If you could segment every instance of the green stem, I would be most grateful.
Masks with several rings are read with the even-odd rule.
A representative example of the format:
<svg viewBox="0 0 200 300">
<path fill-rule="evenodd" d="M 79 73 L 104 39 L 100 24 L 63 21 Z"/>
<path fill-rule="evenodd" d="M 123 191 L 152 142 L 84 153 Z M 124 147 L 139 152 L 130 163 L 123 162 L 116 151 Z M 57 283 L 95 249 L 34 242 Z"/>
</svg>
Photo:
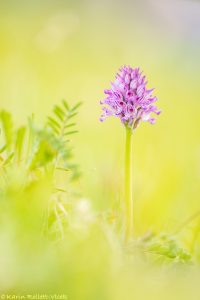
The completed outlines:
<svg viewBox="0 0 200 300">
<path fill-rule="evenodd" d="M 125 182 L 125 237 L 126 243 L 133 235 L 133 207 L 132 186 L 132 129 L 128 127 L 126 127 L 126 132 L 125 153 L 125 172 L 124 176 Z"/>
</svg>

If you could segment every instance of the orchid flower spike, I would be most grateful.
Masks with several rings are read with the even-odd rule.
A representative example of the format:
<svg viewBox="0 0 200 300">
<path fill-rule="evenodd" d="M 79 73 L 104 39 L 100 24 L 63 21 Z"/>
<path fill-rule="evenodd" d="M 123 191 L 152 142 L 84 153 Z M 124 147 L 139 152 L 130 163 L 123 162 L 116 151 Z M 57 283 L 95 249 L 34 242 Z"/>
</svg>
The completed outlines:
<svg viewBox="0 0 200 300">
<path fill-rule="evenodd" d="M 148 89 L 146 77 L 140 69 L 141 68 L 134 68 L 134 69 L 129 66 L 122 66 L 116 75 L 116 78 L 114 82 L 111 82 L 111 88 L 104 91 L 106 98 L 99 103 L 103 105 L 102 109 L 103 111 L 101 116 L 100 121 L 104 121 L 107 117 L 112 116 L 118 117 L 124 125 L 132 129 L 136 129 L 141 121 L 146 121 L 152 124 L 154 124 L 156 120 L 152 115 L 152 113 L 159 115 L 161 111 L 153 104 L 157 101 L 157 97 L 152 95 L 153 89 Z"/>
</svg>

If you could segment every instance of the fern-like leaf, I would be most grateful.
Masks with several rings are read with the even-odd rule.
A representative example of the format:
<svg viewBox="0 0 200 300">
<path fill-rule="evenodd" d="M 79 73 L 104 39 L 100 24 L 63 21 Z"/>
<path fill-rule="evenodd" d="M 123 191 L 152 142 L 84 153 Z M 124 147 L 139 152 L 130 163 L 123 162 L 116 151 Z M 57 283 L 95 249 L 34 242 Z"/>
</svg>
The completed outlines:
<svg viewBox="0 0 200 300">
<path fill-rule="evenodd" d="M 47 125 L 51 128 L 52 132 L 56 135 L 61 139 L 65 136 L 77 133 L 77 130 L 72 130 L 68 131 L 68 128 L 72 129 L 76 126 L 76 122 L 71 122 L 71 119 L 75 117 L 76 116 L 78 112 L 78 108 L 80 107 L 81 103 L 82 102 L 79 102 L 73 106 L 71 108 L 69 105 L 66 100 L 63 100 L 61 105 L 56 105 L 53 110 L 53 115 L 48 117 Z M 70 119 L 70 124 L 69 122 Z"/>
<path fill-rule="evenodd" d="M 0 113 L 0 118 L 2 126 L 2 129 L 4 136 L 6 147 L 6 151 L 9 153 L 11 150 L 13 142 L 13 123 L 12 116 L 9 112 L 2 110 Z"/>
<path fill-rule="evenodd" d="M 74 174 L 78 174 L 77 168 L 76 165 L 70 163 L 70 161 L 73 155 L 72 154 L 72 150 L 69 146 L 69 140 L 66 138 L 78 132 L 76 129 L 76 122 L 71 121 L 75 118 L 74 117 L 78 114 L 78 108 L 80 107 L 81 103 L 81 102 L 76 103 L 75 105 L 71 107 L 67 102 L 66 100 L 63 100 L 61 104 L 62 105 L 56 105 L 53 110 L 53 114 L 47 118 L 47 125 L 51 130 L 55 138 L 59 140 L 60 144 L 60 146 L 58 150 L 57 155 L 56 161 L 59 163 L 61 158 L 63 166 L 60 166 L 56 165 L 56 169 L 58 167 L 67 169 L 71 169 L 73 172 L 73 176 L 74 178 Z"/>
</svg>

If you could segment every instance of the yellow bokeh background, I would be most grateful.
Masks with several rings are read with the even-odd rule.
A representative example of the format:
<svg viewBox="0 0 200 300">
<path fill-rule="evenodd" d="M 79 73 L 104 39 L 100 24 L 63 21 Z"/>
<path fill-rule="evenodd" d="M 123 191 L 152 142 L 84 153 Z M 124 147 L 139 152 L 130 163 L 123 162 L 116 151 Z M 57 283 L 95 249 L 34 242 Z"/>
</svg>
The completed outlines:
<svg viewBox="0 0 200 300">
<path fill-rule="evenodd" d="M 155 87 L 155 93 L 159 100 L 157 104 L 162 111 L 155 125 L 141 124 L 135 133 L 133 139 L 133 180 L 135 225 L 136 235 L 141 235 L 150 230 L 157 232 L 174 230 L 191 215 L 199 210 L 200 174 L 200 82 L 199 78 L 200 68 L 200 1 L 168 1 L 150 0 L 142 1 L 80 0 L 70 1 L 66 0 L 22 1 L 9 0 L 0 2 L 0 107 L 13 113 L 16 124 L 23 124 L 33 112 L 38 123 L 42 122 L 51 111 L 52 107 L 64 98 L 71 103 L 83 101 L 77 121 L 79 132 L 72 140 L 76 160 L 80 165 L 82 175 L 76 187 L 84 197 L 90 200 L 95 211 L 114 211 L 122 196 L 123 188 L 124 128 L 117 119 L 110 119 L 103 123 L 98 122 L 101 111 L 99 101 L 104 97 L 103 90 L 109 86 L 118 68 L 122 65 L 127 64 L 133 67 L 140 66 L 148 77 L 149 87 Z M 185 236 L 185 243 L 190 243 Z"/>
<path fill-rule="evenodd" d="M 5 183 L 3 175 L 0 187 L 1 212 L 0 217 L 0 299 L 2 293 L 34 293 L 67 292 L 70 300 L 164 299 L 199 300 L 199 219 L 184 223 L 191 216 L 199 213 L 200 151 L 200 15 L 200 2 L 196 0 L 100 0 L 0 0 L 0 108 L 12 112 L 16 126 L 26 123 L 29 115 L 35 114 L 36 124 L 43 125 L 53 106 L 65 98 L 70 103 L 83 102 L 77 120 L 78 134 L 72 137 L 74 161 L 80 165 L 82 175 L 72 187 L 66 183 L 68 209 L 76 212 L 61 220 L 67 228 L 64 239 L 60 239 L 59 217 L 52 222 L 58 232 L 58 240 L 41 234 L 43 215 L 48 209 L 52 192 L 48 176 L 23 188 L 26 175 L 23 167 L 9 169 Z M 150 87 L 155 87 L 155 94 L 159 100 L 157 104 L 162 111 L 155 125 L 141 124 L 133 135 L 133 175 L 134 219 L 136 247 L 131 255 L 121 242 L 119 232 L 112 230 L 118 221 L 123 198 L 124 128 L 118 119 L 111 118 L 102 124 L 99 120 L 101 109 L 99 102 L 104 96 L 103 90 L 108 88 L 118 69 L 125 64 L 141 68 L 147 76 Z M 151 233 L 167 233 L 178 241 L 182 247 L 194 255 L 187 267 L 178 264 L 180 257 L 167 257 L 171 264 L 164 269 L 162 263 L 150 264 L 142 251 L 136 256 L 138 242 Z M 153 253 L 149 253 L 151 262 L 163 258 Z M 60 175 L 59 180 L 65 183 L 64 175 Z M 174 252 L 173 246 L 167 254 Z M 47 228 L 49 220 L 47 214 Z"/>
</svg>

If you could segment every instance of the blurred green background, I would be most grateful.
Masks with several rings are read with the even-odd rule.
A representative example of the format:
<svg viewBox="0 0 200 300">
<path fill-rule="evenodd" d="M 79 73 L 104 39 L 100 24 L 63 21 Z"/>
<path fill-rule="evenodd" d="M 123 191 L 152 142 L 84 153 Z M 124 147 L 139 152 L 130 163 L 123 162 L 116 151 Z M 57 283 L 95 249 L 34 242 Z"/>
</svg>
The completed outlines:
<svg viewBox="0 0 200 300">
<path fill-rule="evenodd" d="M 54 104 L 65 98 L 70 102 L 83 101 L 83 105 L 78 123 L 80 133 L 74 144 L 77 160 L 81 165 L 84 175 L 80 183 L 83 194 L 92 200 L 97 208 L 108 209 L 120 197 L 122 185 L 123 141 L 123 129 L 117 120 L 109 120 L 103 124 L 99 123 L 100 108 L 99 101 L 104 97 L 103 89 L 108 87 L 118 68 L 124 64 L 141 67 L 147 75 L 150 87 L 156 87 L 155 92 L 159 99 L 159 106 L 163 112 L 155 126 L 141 125 L 134 137 L 134 188 L 137 231 L 143 231 L 150 227 L 155 228 L 177 223 L 199 208 L 200 150 L 199 137 L 200 115 L 199 88 L 200 52 L 200 5 L 198 1 L 104 1 L 55 1 L 11 1 L 1 2 L 0 17 L 0 35 L 1 39 L 0 56 L 0 91 L 1 107 L 13 111 L 17 121 L 22 123 L 33 111 L 40 121 Z"/>
<path fill-rule="evenodd" d="M 141 66 L 149 81 L 149 87 L 155 87 L 155 93 L 159 99 L 158 106 L 163 110 L 155 125 L 142 124 L 135 134 L 133 150 L 133 187 L 135 203 L 135 225 L 137 236 L 149 230 L 155 231 L 175 229 L 189 216 L 199 210 L 200 172 L 200 141 L 199 137 L 200 121 L 199 77 L 200 65 L 200 1 L 148 0 L 144 1 L 74 0 L 42 0 L 16 1 L 0 1 L 0 107 L 13 112 L 17 124 L 22 124 L 30 114 L 35 113 L 37 122 L 41 122 L 51 110 L 52 106 L 64 98 L 71 103 L 83 101 L 78 121 L 79 134 L 72 138 L 76 160 L 80 165 L 83 174 L 76 187 L 82 195 L 90 200 L 94 209 L 100 211 L 114 211 L 121 198 L 123 185 L 124 130 L 118 120 L 111 119 L 102 124 L 98 121 L 101 111 L 99 101 L 104 97 L 103 90 L 108 87 L 120 65 L 128 64 L 133 67 Z"/>
</svg>

